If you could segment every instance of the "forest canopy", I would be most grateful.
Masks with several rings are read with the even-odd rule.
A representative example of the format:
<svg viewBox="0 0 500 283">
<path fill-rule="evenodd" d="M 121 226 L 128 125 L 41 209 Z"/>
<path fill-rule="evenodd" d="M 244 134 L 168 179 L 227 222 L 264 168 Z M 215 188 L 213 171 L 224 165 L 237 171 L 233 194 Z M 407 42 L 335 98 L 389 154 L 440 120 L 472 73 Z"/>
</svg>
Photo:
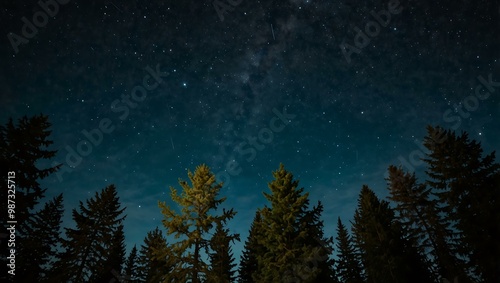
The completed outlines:
<svg viewBox="0 0 500 283">
<path fill-rule="evenodd" d="M 8 207 L 11 199 L 9 189 L 15 188 L 15 217 L 6 209 L 1 209 L 3 233 L 14 225 L 6 219 L 16 219 L 15 247 L 2 238 L 2 277 L 9 273 L 13 249 L 15 253 L 15 275 L 6 278 L 12 282 L 220 282 L 319 282 L 326 283 L 381 282 L 496 282 L 500 276 L 500 209 L 500 165 L 496 160 L 495 152 L 485 154 L 480 143 L 470 139 L 467 132 L 460 133 L 429 125 L 422 145 L 428 150 L 422 160 L 426 166 L 425 174 L 418 176 L 397 164 L 387 167 L 387 199 L 382 199 L 366 184 L 360 188 L 352 221 L 338 218 L 336 223 L 324 223 L 322 216 L 325 205 L 321 202 L 311 204 L 309 194 L 282 164 L 274 171 L 262 196 L 267 204 L 256 210 L 247 238 L 243 240 L 243 252 L 238 264 L 233 254 L 233 245 L 242 239 L 228 225 L 237 212 L 237 208 L 219 209 L 226 200 L 221 194 L 224 184 L 219 182 L 209 167 L 203 163 L 187 173 L 187 180 L 179 179 L 179 187 L 171 187 L 168 199 L 158 200 L 158 214 L 162 219 L 154 230 L 144 232 L 144 240 L 126 252 L 124 226 L 127 210 L 120 201 L 120 189 L 111 183 L 70 210 L 74 226 L 62 228 L 62 217 L 65 209 L 63 193 L 49 200 L 39 181 L 57 172 L 59 166 L 40 168 L 39 161 L 52 159 L 57 151 L 50 149 L 53 144 L 48 116 L 41 115 L 9 121 L 0 127 L 0 153 L 2 173 L 5 178 L 1 192 L 2 207 Z M 325 227 L 334 227 L 337 235 L 325 235 Z"/>
</svg>

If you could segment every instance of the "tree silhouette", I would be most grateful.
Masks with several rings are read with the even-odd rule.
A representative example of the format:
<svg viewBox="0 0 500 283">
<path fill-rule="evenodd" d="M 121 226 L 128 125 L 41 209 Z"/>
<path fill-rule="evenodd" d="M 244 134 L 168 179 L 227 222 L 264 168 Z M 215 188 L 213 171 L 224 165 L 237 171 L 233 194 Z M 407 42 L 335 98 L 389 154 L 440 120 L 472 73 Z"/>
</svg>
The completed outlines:
<svg viewBox="0 0 500 283">
<path fill-rule="evenodd" d="M 352 240 L 345 226 L 339 216 L 337 223 L 337 238 L 336 236 L 337 243 L 337 247 L 338 259 L 336 262 L 336 272 L 340 279 L 340 282 L 345 283 L 364 283 L 363 273 L 363 269 L 360 262 L 358 258 L 359 256 L 352 242 Z"/>
<path fill-rule="evenodd" d="M 112 237 L 111 242 L 109 246 L 109 256 L 104 267 L 104 271 L 100 274 L 93 277 L 90 281 L 95 282 L 101 282 L 106 283 L 112 281 L 123 281 L 127 279 L 121 276 L 122 272 L 122 266 L 125 260 L 125 243 L 124 228 L 123 224 L 119 224 L 116 231 Z"/>
<path fill-rule="evenodd" d="M 2 172 L 7 172 L 11 171 L 15 172 L 16 190 L 16 220 L 20 223 L 24 223 L 30 215 L 30 211 L 35 207 L 44 196 L 46 189 L 41 188 L 39 181 L 56 172 L 60 166 L 39 169 L 37 165 L 44 160 L 53 158 L 57 152 L 46 149 L 54 143 L 49 138 L 51 132 L 49 129 L 51 125 L 48 121 L 48 116 L 42 115 L 29 118 L 25 116 L 18 120 L 18 124 L 15 126 L 11 118 L 5 126 L 0 126 L 0 155 Z M 2 183 L 3 188 L 1 191 L 1 201 L 6 203 L 7 197 L 7 181 Z M 2 220 L 7 219 L 5 210 L 2 210 Z"/>
<path fill-rule="evenodd" d="M 138 276 L 139 282 L 144 282 L 151 283 L 162 282 L 167 278 L 172 269 L 173 255 L 170 249 L 168 248 L 166 239 L 161 231 L 157 226 L 155 230 L 148 232 L 144 240 L 144 244 L 141 247 L 139 255 L 139 265 Z"/>
<path fill-rule="evenodd" d="M 139 277 L 139 256 L 138 251 L 136 245 L 134 245 L 129 254 L 126 261 L 125 260 L 125 265 L 123 275 L 124 280 L 121 280 L 129 283 L 136 283 L 140 282 Z"/>
<path fill-rule="evenodd" d="M 334 268 L 335 262 L 331 257 L 334 249 L 333 242 L 333 237 L 326 237 L 324 234 L 324 224 L 321 218 L 323 207 L 322 203 L 318 201 L 317 205 L 310 210 L 306 210 L 301 220 L 300 230 L 306 231 L 306 241 L 303 243 L 308 247 L 314 250 L 312 258 L 308 259 L 307 263 L 312 269 L 317 268 L 317 273 L 313 277 L 315 282 L 334 283 L 339 282 Z"/>
<path fill-rule="evenodd" d="M 8 236 L 4 233 L 8 229 L 7 219 L 17 221 L 16 225 L 16 229 L 19 233 L 16 238 L 16 243 L 20 244 L 24 238 L 20 231 L 27 231 L 31 228 L 24 227 L 33 221 L 28 221 L 28 219 L 33 216 L 35 207 L 44 196 L 46 189 L 42 188 L 39 181 L 47 177 L 51 174 L 57 171 L 60 166 L 41 168 L 44 161 L 50 159 L 55 156 L 56 152 L 48 149 L 53 143 L 49 138 L 51 132 L 49 129 L 51 125 L 48 121 L 48 116 L 43 115 L 39 115 L 29 118 L 25 116 L 19 119 L 15 125 L 11 118 L 5 126 L 0 126 L 0 167 L 4 180 L 2 183 L 0 191 L 0 203 L 3 208 L 7 208 L 8 200 L 15 201 L 15 214 L 9 214 L 7 209 L 0 209 L 0 218 L 2 230 L 0 237 L 0 241 L 3 245 L 0 249 L 1 265 L 0 270 L 2 278 L 7 275 L 7 257 L 10 253 L 12 247 L 8 247 L 3 236 Z M 8 199 L 8 185 L 14 185 L 15 189 L 15 196 L 13 193 Z M 14 177 L 8 180 L 8 171 Z M 8 280 L 14 280 L 11 275 Z"/>
<path fill-rule="evenodd" d="M 248 237 L 244 245 L 244 247 L 240 261 L 239 268 L 238 283 L 251 283 L 255 282 L 252 276 L 257 271 L 258 265 L 258 256 L 263 256 L 266 252 L 265 247 L 258 243 L 258 239 L 263 236 L 264 231 L 258 229 L 262 228 L 261 223 L 262 219 L 259 211 L 256 211 L 255 216 L 251 225 Z"/>
<path fill-rule="evenodd" d="M 428 133 L 424 140 L 424 146 L 430 151 L 424 160 L 427 165 L 428 185 L 433 188 L 438 199 L 440 213 L 447 221 L 451 229 L 456 232 L 449 239 L 455 250 L 468 264 L 469 268 L 486 282 L 492 282 L 500 278 L 500 246 L 497 241 L 500 234 L 500 228 L 496 220 L 500 219 L 500 186 L 498 182 L 498 176 L 500 172 L 500 165 L 495 162 L 495 151 L 483 157 L 483 150 L 479 142 L 469 140 L 468 134 L 464 132 L 458 136 L 454 132 L 437 127 L 427 126 Z M 469 280 L 463 272 L 458 275 L 461 282 Z"/>
<path fill-rule="evenodd" d="M 125 252 L 124 244 L 123 227 L 122 223 L 125 217 L 122 214 L 125 208 L 120 208 L 120 204 L 116 189 L 114 185 L 109 185 L 99 193 L 96 192 L 94 197 L 87 200 L 85 204 L 80 201 L 79 210 L 73 209 L 73 219 L 76 224 L 76 228 L 66 228 L 66 239 L 62 241 L 62 245 L 65 250 L 60 261 L 57 265 L 58 276 L 57 281 L 72 282 L 100 282 L 105 281 L 109 282 L 112 278 L 116 278 L 116 274 L 120 274 Z"/>
<path fill-rule="evenodd" d="M 389 206 L 388 202 L 379 200 L 371 189 L 370 190 L 365 184 L 362 188 L 358 201 L 358 206 L 355 212 L 353 227 L 354 239 L 357 247 L 360 251 L 368 282 L 419 282 L 432 282 L 432 277 L 424 260 L 411 241 L 404 237 L 401 227 L 395 219 L 394 212 Z"/>
<path fill-rule="evenodd" d="M 23 240 L 19 242 L 19 248 L 17 251 L 18 265 L 16 279 L 19 282 L 51 282 L 51 268 L 59 256 L 58 246 L 61 241 L 61 230 L 62 216 L 64 211 L 62 202 L 63 202 L 62 193 L 52 200 L 46 203 L 43 208 L 27 220 L 29 222 L 23 227 L 27 230 L 22 231 L 23 236 Z"/>
<path fill-rule="evenodd" d="M 390 194 L 389 199 L 396 203 L 395 210 L 397 213 L 396 218 L 401 224 L 403 229 L 408 233 L 408 237 L 417 244 L 421 253 L 427 255 L 428 260 L 432 262 L 432 267 L 435 278 L 444 279 L 451 281 L 459 274 L 463 273 L 460 268 L 460 264 L 447 242 L 447 240 L 452 232 L 448 229 L 444 219 L 439 217 L 436 200 L 431 198 L 431 189 L 424 184 L 419 184 L 416 178 L 415 174 L 404 173 L 402 169 L 394 166 L 389 167 L 388 187 Z"/>
</svg>

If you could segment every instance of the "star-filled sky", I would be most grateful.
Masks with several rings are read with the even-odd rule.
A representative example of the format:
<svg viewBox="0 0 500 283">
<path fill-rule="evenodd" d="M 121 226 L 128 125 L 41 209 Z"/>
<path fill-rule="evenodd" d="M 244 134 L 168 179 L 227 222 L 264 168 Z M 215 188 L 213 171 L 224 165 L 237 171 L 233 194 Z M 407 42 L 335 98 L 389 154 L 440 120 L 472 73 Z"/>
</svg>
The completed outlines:
<svg viewBox="0 0 500 283">
<path fill-rule="evenodd" d="M 382 197 L 386 196 L 385 171 L 391 163 L 419 172 L 425 169 L 418 160 L 426 125 L 432 124 L 470 133 L 470 137 L 481 142 L 487 153 L 500 147 L 500 1 L 408 1 L 404 0 L 358 1 L 289 0 L 285 1 L 214 0 L 200 1 L 134 1 L 130 0 L 96 1 L 67 0 L 9 1 L 0 3 L 0 86 L 1 121 L 43 113 L 49 116 L 56 157 L 46 164 L 63 163 L 63 170 L 43 181 L 49 198 L 63 192 L 66 210 L 65 225 L 71 226 L 70 209 L 109 184 L 115 184 L 126 211 L 125 231 L 127 245 L 140 244 L 148 231 L 160 226 L 162 217 L 156 202 L 169 200 L 169 186 L 178 187 L 178 178 L 187 179 L 187 172 L 202 163 L 209 165 L 220 181 L 226 181 L 220 195 L 228 198 L 223 206 L 234 207 L 238 213 L 228 226 L 243 237 L 233 248 L 238 260 L 256 209 L 267 204 L 262 194 L 281 161 L 310 194 L 311 202 L 323 201 L 326 236 L 335 236 L 335 225 L 338 215 L 346 222 L 352 218 L 361 184 L 367 184 Z"/>
</svg>

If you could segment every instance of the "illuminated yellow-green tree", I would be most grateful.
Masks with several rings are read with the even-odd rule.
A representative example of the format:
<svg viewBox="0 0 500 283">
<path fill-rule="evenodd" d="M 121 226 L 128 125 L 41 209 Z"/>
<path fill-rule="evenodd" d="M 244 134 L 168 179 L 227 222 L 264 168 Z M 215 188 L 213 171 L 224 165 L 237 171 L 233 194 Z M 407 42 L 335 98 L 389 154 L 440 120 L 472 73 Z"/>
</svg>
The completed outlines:
<svg viewBox="0 0 500 283">
<path fill-rule="evenodd" d="M 175 188 L 171 187 L 171 198 L 177 204 L 179 209 L 172 208 L 164 202 L 159 202 L 159 206 L 164 217 L 162 221 L 166 229 L 168 235 L 173 235 L 178 241 L 169 246 L 176 261 L 171 263 L 173 265 L 167 281 L 199 283 L 205 280 L 210 271 L 209 264 L 203 260 L 202 254 L 210 250 L 210 241 L 212 237 L 212 233 L 218 225 L 224 226 L 236 213 L 232 209 L 219 211 L 218 207 L 224 202 L 226 198 L 219 198 L 218 196 L 223 184 L 216 182 L 215 176 L 206 165 L 199 165 L 194 172 L 188 171 L 188 176 L 191 184 L 183 180 L 178 180 L 182 190 L 180 194 Z M 232 237 L 237 237 L 237 235 L 232 235 Z"/>
<path fill-rule="evenodd" d="M 332 239 L 323 236 L 323 222 L 320 218 L 323 209 L 321 203 L 309 209 L 309 193 L 304 192 L 304 188 L 299 188 L 299 181 L 293 179 L 293 174 L 285 169 L 284 165 L 280 164 L 279 169 L 273 173 L 274 179 L 268 185 L 271 193 L 264 193 L 265 198 L 269 201 L 270 205 L 259 210 L 261 220 L 255 223 L 257 232 L 255 236 L 258 245 L 254 245 L 257 261 L 256 267 L 251 275 L 254 282 L 297 282 L 308 283 L 317 282 L 328 283 L 337 282 L 333 269 L 333 263 L 330 259 Z"/>
</svg>

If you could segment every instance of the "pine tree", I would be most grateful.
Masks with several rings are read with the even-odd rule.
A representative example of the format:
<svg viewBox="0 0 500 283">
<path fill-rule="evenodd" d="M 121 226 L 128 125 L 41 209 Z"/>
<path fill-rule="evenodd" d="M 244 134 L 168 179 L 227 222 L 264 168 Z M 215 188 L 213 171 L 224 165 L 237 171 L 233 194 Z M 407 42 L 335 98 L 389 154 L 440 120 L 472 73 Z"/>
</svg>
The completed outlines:
<svg viewBox="0 0 500 283">
<path fill-rule="evenodd" d="M 168 276 L 172 268 L 173 255 L 167 245 L 167 240 L 157 226 L 155 230 L 148 232 L 144 240 L 144 244 L 141 247 L 139 255 L 139 263 L 138 282 L 143 282 L 152 283 L 163 282 Z"/>
<path fill-rule="evenodd" d="M 412 241 L 416 243 L 421 253 L 427 255 L 428 260 L 433 262 L 432 266 L 434 271 L 435 278 L 439 278 L 440 282 L 445 279 L 452 282 L 456 276 L 462 273 L 458 259 L 454 256 L 450 246 L 448 245 L 447 240 L 452 233 L 447 227 L 445 220 L 439 217 L 436 200 L 431 199 L 431 189 L 424 184 L 419 184 L 415 174 L 404 173 L 402 169 L 394 166 L 389 167 L 388 187 L 390 194 L 388 198 L 396 203 L 395 211 L 397 211 L 396 219 L 401 223 L 402 227 L 408 234 Z"/>
<path fill-rule="evenodd" d="M 341 221 L 339 216 L 337 223 L 337 238 L 336 236 L 337 244 L 338 259 L 336 262 L 336 272 L 340 279 L 340 282 L 345 283 L 364 283 L 363 273 L 363 269 L 359 260 L 359 256 L 352 242 L 352 240 L 345 226 Z"/>
<path fill-rule="evenodd" d="M 17 269 L 16 280 L 19 282 L 51 282 L 51 272 L 50 268 L 59 255 L 58 248 L 61 241 L 61 230 L 62 216 L 64 211 L 63 206 L 63 196 L 60 194 L 52 200 L 46 203 L 43 208 L 31 217 L 29 217 L 22 233 L 22 241 L 18 241 L 19 247 L 17 250 Z"/>
<path fill-rule="evenodd" d="M 244 246 L 241 258 L 240 260 L 238 280 L 239 283 L 254 283 L 252 276 L 257 270 L 258 266 L 257 260 L 259 255 L 262 256 L 266 253 L 265 247 L 258 243 L 258 238 L 263 236 L 263 231 L 259 230 L 261 223 L 262 219 L 259 211 L 256 211 L 256 213 L 250 228 L 249 234 Z"/>
<path fill-rule="evenodd" d="M 264 207 L 260 212 L 262 219 L 258 229 L 262 231 L 258 238 L 258 243 L 265 247 L 266 253 L 258 256 L 258 263 L 257 270 L 253 275 L 253 279 L 257 282 L 297 282 L 314 282 L 316 276 L 320 273 L 320 269 L 311 262 L 317 258 L 320 249 L 317 245 L 309 245 L 307 237 L 311 235 L 310 231 L 302 228 L 304 218 L 308 209 L 308 193 L 303 193 L 304 189 L 298 187 L 298 181 L 293 180 L 293 175 L 284 168 L 281 163 L 279 169 L 273 173 L 275 180 L 269 183 L 271 194 L 263 193 L 267 200 L 271 203 L 271 207 Z"/>
<path fill-rule="evenodd" d="M 125 265 L 123 275 L 122 277 L 124 282 L 131 283 L 136 283 L 140 282 L 139 279 L 139 258 L 138 251 L 136 245 L 134 245 L 129 254 L 126 261 L 125 260 Z"/>
<path fill-rule="evenodd" d="M 491 221 L 500 219 L 500 201 L 499 184 L 495 181 L 500 171 L 500 165 L 495 162 L 495 151 L 483 157 L 483 150 L 479 142 L 469 140 L 468 134 L 464 132 L 458 137 L 454 132 L 437 127 L 427 126 L 428 133 L 424 140 L 424 146 L 430 151 L 424 160 L 428 166 L 427 174 L 428 178 L 427 182 L 434 191 L 438 199 L 442 216 L 447 218 L 451 229 L 457 233 L 451 240 L 455 244 L 456 250 L 469 264 L 470 269 L 487 282 L 492 282 L 500 278 L 500 246 L 497 241 L 500 234 L 500 227 L 497 222 Z M 464 283 L 469 279 L 462 275 L 459 280 Z"/>
<path fill-rule="evenodd" d="M 417 283 L 424 282 L 432 282 L 432 277 L 425 261 L 419 253 L 411 241 L 404 237 L 401 227 L 395 219 L 394 212 L 389 206 L 388 202 L 379 200 L 373 191 L 366 186 L 363 186 L 358 201 L 358 206 L 355 212 L 352 230 L 353 230 L 356 247 L 360 250 L 362 262 L 365 269 L 368 282 L 413 282 Z"/>
<path fill-rule="evenodd" d="M 239 236 L 230 235 L 228 229 L 223 228 L 222 225 L 217 225 L 216 230 L 210 242 L 210 245 L 212 252 L 209 253 L 210 265 L 210 270 L 206 282 L 211 283 L 230 283 L 235 281 L 235 267 L 234 258 L 231 249 L 231 242 L 239 240 Z"/>
<path fill-rule="evenodd" d="M 173 253 L 178 260 L 175 264 L 170 274 L 175 280 L 179 281 L 197 283 L 201 282 L 201 279 L 206 277 L 209 272 L 208 264 L 201 258 L 201 251 L 210 249 L 208 236 L 211 230 L 218 225 L 222 225 L 234 217 L 235 213 L 232 209 L 228 210 L 224 209 L 220 215 L 211 214 L 210 211 L 216 211 L 220 204 L 224 202 L 226 198 L 217 198 L 222 187 L 222 183 L 216 183 L 215 176 L 206 165 L 201 165 L 196 168 L 194 174 L 188 171 L 188 176 L 191 182 L 191 187 L 186 181 L 178 180 L 183 192 L 179 195 L 176 189 L 171 187 L 171 199 L 181 207 L 181 211 L 179 213 L 165 204 L 167 202 L 158 202 L 164 217 L 163 223 L 167 230 L 168 236 L 173 234 L 177 238 L 182 236 L 185 238 L 173 244 L 170 247 Z"/>
<path fill-rule="evenodd" d="M 125 208 L 120 208 L 120 202 L 114 185 L 110 185 L 84 203 L 80 201 L 79 210 L 74 209 L 72 213 L 76 225 L 76 229 L 66 228 L 66 235 L 67 239 L 62 241 L 62 245 L 65 250 L 57 266 L 58 276 L 57 281 L 72 282 L 98 282 L 98 280 L 103 280 L 108 282 L 119 276 L 124 258 L 125 249 L 124 244 L 123 227 L 122 223 L 125 217 L 122 214 Z"/>
</svg>

